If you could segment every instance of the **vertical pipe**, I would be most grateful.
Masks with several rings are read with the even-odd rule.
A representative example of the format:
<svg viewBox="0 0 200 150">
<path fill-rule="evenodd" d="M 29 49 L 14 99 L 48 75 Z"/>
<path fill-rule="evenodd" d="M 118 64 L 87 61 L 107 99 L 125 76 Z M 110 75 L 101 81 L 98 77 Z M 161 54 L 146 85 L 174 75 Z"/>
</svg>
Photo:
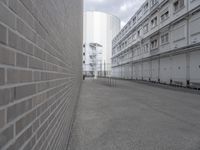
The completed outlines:
<svg viewBox="0 0 200 150">
<path fill-rule="evenodd" d="M 186 53 L 186 86 L 189 87 L 190 85 L 190 53 L 188 53 L 190 52 Z"/>
<path fill-rule="evenodd" d="M 160 55 L 158 58 L 158 81 L 160 84 L 160 73 L 161 75 L 160 70 Z"/>
</svg>

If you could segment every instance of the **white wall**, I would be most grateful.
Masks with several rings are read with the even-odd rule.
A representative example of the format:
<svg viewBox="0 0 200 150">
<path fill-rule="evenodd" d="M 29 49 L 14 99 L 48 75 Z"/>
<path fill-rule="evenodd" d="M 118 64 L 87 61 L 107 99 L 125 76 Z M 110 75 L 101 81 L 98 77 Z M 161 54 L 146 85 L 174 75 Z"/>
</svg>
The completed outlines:
<svg viewBox="0 0 200 150">
<path fill-rule="evenodd" d="M 191 82 L 195 82 L 200 83 L 200 51 L 196 51 L 198 52 L 194 52 L 190 53 L 190 78 Z"/>
<path fill-rule="evenodd" d="M 199 27 L 200 23 L 200 13 L 196 13 L 192 15 L 189 21 L 189 34 L 190 32 L 189 36 L 190 40 L 190 44 L 194 44 L 200 42 L 200 25 Z"/>
<path fill-rule="evenodd" d="M 186 54 L 180 54 L 182 55 L 177 55 L 172 57 L 172 61 L 170 62 L 171 64 L 171 77 L 173 80 L 174 81 L 178 81 L 184 83 L 186 82 L 186 66 L 187 68 L 186 59 Z"/>
<path fill-rule="evenodd" d="M 157 58 L 153 60 L 148 60 L 143 62 L 139 62 L 131 64 L 131 63 L 122 66 L 116 67 L 114 68 L 115 72 L 115 77 L 118 77 L 126 79 L 138 79 L 149 80 L 158 82 L 158 79 L 160 79 L 160 82 L 169 84 L 171 79 L 174 82 L 171 82 L 175 84 L 178 82 L 182 83 L 182 85 L 186 85 L 188 79 L 191 82 L 200 83 L 200 51 L 193 51 L 195 52 L 191 52 L 169 56 L 161 58 Z M 187 60 L 187 56 L 189 57 Z"/>
<path fill-rule="evenodd" d="M 181 83 L 185 86 L 188 82 L 187 81 L 195 82 L 200 83 L 200 0 L 184 0 L 184 6 L 180 10 L 174 11 L 174 1 L 164 1 L 167 3 L 160 3 L 165 0 L 159 0 L 159 4 L 154 6 L 156 11 L 149 7 L 149 11 L 147 14 L 151 11 L 153 12 L 147 18 L 146 14 L 139 19 L 137 18 L 137 22 L 133 25 L 133 18 L 138 17 L 136 13 L 129 22 L 120 32 L 113 40 L 113 60 L 117 60 L 118 62 L 114 61 L 113 65 L 115 68 L 122 68 L 121 78 L 125 78 L 129 77 L 129 71 L 125 64 L 132 63 L 132 73 L 133 79 L 141 79 L 148 80 L 149 78 L 153 81 L 158 81 L 160 78 L 160 82 L 165 83 Z M 147 22 L 149 25 L 149 29 L 147 33 L 141 32 L 141 36 L 136 36 L 136 38 L 131 39 L 129 38 L 139 31 Z M 151 27 L 151 18 L 154 18 L 156 15 L 158 19 L 158 25 L 155 27 Z M 150 47 L 153 38 L 158 40 L 158 47 L 154 48 Z M 169 15 L 165 18 L 166 20 L 161 21 L 161 15 L 169 9 Z M 168 38 L 169 40 L 162 43 L 161 37 L 166 34 L 167 32 L 169 36 Z M 121 57 L 128 51 L 133 53 L 131 58 Z M 149 50 L 144 49 L 145 43 L 149 43 Z M 127 46 L 122 46 L 127 42 L 128 42 Z M 123 71 L 128 71 L 124 73 Z M 128 31 L 125 27 L 127 27 Z M 151 1 L 147 0 L 149 2 Z"/>
<path fill-rule="evenodd" d="M 151 64 L 152 62 L 151 76 L 151 80 L 154 81 L 158 81 L 159 75 L 159 61 L 157 58 L 156 60 L 152 60 Z"/>
</svg>

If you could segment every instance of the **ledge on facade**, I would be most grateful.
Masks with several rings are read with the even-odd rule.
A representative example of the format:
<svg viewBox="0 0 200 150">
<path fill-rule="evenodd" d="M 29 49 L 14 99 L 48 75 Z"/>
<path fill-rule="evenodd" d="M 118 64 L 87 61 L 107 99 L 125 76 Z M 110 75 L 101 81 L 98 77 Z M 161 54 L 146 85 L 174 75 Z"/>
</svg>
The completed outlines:
<svg viewBox="0 0 200 150">
<path fill-rule="evenodd" d="M 170 55 L 175 55 L 186 52 L 196 51 L 200 49 L 200 42 L 198 43 L 189 45 L 189 46 L 182 47 L 175 49 L 173 49 L 169 51 L 159 54 L 154 54 L 150 56 L 144 58 L 140 58 L 140 59 L 134 61 L 131 59 L 132 60 L 125 62 L 127 63 L 121 63 L 117 65 L 111 67 L 113 68 L 119 66 L 121 66 L 127 64 L 131 62 L 138 62 L 143 61 L 154 58 L 163 57 Z"/>
</svg>

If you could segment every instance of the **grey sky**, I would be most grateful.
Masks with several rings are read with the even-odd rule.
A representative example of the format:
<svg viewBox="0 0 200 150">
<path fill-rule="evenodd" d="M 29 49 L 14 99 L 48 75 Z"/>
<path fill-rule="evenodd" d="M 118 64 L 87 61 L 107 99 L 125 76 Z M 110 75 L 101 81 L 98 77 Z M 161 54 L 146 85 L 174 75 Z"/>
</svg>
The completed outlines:
<svg viewBox="0 0 200 150">
<path fill-rule="evenodd" d="M 100 11 L 112 14 L 120 18 L 121 20 L 121 25 L 124 26 L 125 24 L 139 8 L 145 0 L 84 0 L 84 7 L 85 11 L 93 10 L 98 11 Z"/>
</svg>

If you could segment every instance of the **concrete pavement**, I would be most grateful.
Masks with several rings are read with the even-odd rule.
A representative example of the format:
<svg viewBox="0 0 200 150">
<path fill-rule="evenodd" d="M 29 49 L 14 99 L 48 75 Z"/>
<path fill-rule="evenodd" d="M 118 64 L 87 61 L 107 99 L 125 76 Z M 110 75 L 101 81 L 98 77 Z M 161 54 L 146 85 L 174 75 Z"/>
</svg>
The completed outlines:
<svg viewBox="0 0 200 150">
<path fill-rule="evenodd" d="M 108 86 L 101 81 L 87 80 L 83 82 L 80 98 L 78 105 L 76 117 L 73 128 L 68 150 L 200 150 L 200 95 L 149 86 L 148 85 L 136 83 L 128 81 L 117 81 L 117 87 L 115 88 Z"/>
</svg>

